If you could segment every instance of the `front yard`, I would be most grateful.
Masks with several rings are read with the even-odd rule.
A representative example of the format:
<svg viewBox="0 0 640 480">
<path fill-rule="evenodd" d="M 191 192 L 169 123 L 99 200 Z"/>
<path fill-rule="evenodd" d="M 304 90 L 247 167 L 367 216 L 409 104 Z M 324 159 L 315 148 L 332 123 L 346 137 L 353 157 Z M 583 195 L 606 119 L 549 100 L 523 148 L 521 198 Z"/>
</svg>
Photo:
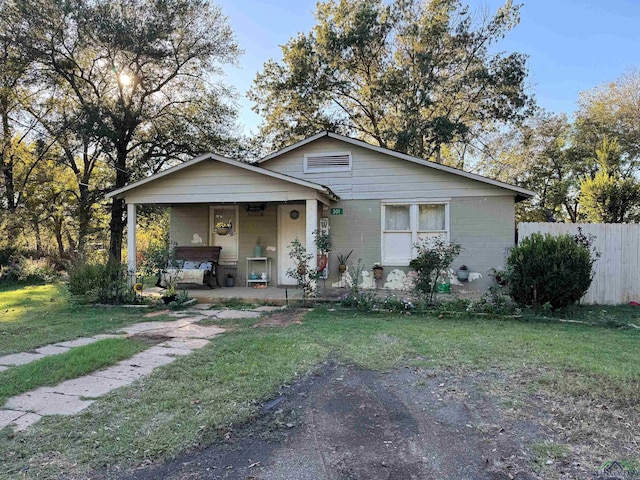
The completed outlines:
<svg viewBox="0 0 640 480">
<path fill-rule="evenodd" d="M 0 432 L 0 478 L 59 478 L 93 478 L 121 474 L 129 467 L 168 460 L 208 445 L 228 440 L 241 425 L 259 415 L 261 403 L 310 372 L 319 372 L 324 364 L 337 364 L 385 373 L 409 366 L 425 378 L 407 386 L 417 390 L 426 389 L 433 378 L 462 379 L 471 376 L 482 379 L 478 388 L 518 421 L 536 422 L 536 440 L 527 445 L 526 468 L 536 478 L 575 478 L 562 473 L 573 469 L 588 474 L 608 460 L 621 460 L 637 465 L 640 460 L 640 411 L 640 334 L 637 330 L 544 321 L 463 316 L 365 314 L 319 307 L 309 312 L 286 311 L 276 314 L 286 319 L 272 327 L 266 321 L 226 321 L 227 333 L 213 340 L 209 345 L 160 369 L 132 386 L 114 391 L 75 417 L 47 417 L 27 430 L 15 435 L 9 428 Z M 52 303 L 52 310 L 43 320 L 23 302 L 11 303 L 12 319 L 7 323 L 3 317 L 0 351 L 5 352 L 69 337 L 70 332 L 111 330 L 117 323 L 129 322 L 141 312 L 61 307 L 52 287 L 37 287 L 31 292 Z M 634 310 L 620 309 L 624 322 L 640 323 Z M 579 310 L 571 315 L 581 320 L 606 315 Z M 480 422 L 469 426 L 484 435 L 492 426 Z M 73 318 L 62 319 L 59 308 L 68 308 Z M 20 325 L 25 326 L 26 340 L 19 340 Z M 608 308 L 605 314 L 616 318 L 616 308 Z M 5 310 L 9 302 L 0 295 Z"/>
</svg>

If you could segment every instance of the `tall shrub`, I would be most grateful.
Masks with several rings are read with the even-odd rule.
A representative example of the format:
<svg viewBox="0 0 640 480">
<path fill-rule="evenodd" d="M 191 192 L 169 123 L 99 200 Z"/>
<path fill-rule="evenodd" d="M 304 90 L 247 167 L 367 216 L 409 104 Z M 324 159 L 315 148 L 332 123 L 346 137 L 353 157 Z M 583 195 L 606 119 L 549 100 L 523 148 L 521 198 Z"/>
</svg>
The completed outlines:
<svg viewBox="0 0 640 480">
<path fill-rule="evenodd" d="M 438 280 L 448 274 L 447 270 L 462 250 L 462 246 L 454 242 L 447 242 L 443 238 L 434 238 L 424 239 L 414 246 L 417 250 L 417 255 L 415 259 L 411 260 L 410 265 L 416 272 L 413 291 L 419 298 L 427 300 L 429 303 L 433 303 L 437 286 Z"/>
<path fill-rule="evenodd" d="M 110 261 L 105 264 L 95 264 L 79 263 L 70 271 L 68 287 L 70 293 L 78 298 L 81 302 L 87 303 L 124 304 L 136 302 L 136 296 L 132 289 L 128 287 L 128 276 L 127 265 L 114 261 Z"/>
<path fill-rule="evenodd" d="M 596 257 L 590 249 L 591 241 L 585 243 L 584 236 L 573 236 L 568 234 L 555 236 L 536 233 L 524 239 L 520 244 L 511 250 L 507 263 L 509 274 L 509 294 L 518 303 L 535 307 L 549 303 L 554 308 L 560 308 L 576 302 L 587 292 L 593 277 L 593 267 Z"/>
</svg>

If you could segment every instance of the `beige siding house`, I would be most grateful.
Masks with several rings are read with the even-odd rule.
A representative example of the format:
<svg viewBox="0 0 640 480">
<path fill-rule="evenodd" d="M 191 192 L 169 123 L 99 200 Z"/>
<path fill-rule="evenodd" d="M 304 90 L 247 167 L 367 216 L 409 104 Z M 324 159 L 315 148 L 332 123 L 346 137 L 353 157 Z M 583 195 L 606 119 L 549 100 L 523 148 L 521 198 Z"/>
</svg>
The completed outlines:
<svg viewBox="0 0 640 480">
<path fill-rule="evenodd" d="M 397 286 L 397 279 L 409 270 L 409 262 L 415 254 L 414 244 L 424 237 L 441 236 L 462 243 L 464 250 L 453 266 L 465 264 L 475 273 L 472 289 L 482 289 L 489 285 L 488 270 L 503 265 L 506 251 L 514 244 L 514 204 L 535 194 L 531 191 L 382 148 L 329 132 L 323 132 L 267 156 L 253 165 L 212 154 L 206 154 L 110 193 L 108 197 L 124 198 L 128 206 L 129 251 L 135 251 L 135 206 L 149 203 L 171 206 L 171 240 L 179 245 L 217 245 L 222 247 L 221 261 L 237 264 L 239 284 L 249 275 L 246 259 L 254 256 L 254 248 L 258 240 L 263 248 L 262 256 L 270 258 L 271 267 L 267 274 L 270 285 L 291 285 L 294 281 L 285 273 L 290 266 L 288 247 L 293 239 L 299 238 L 309 252 L 315 253 L 313 231 L 327 228 L 333 236 L 334 250 L 329 260 L 328 273 L 330 283 L 341 281 L 335 254 L 353 252 L 350 261 L 361 259 L 366 270 L 370 270 L 376 262 L 383 264 L 389 286 Z M 218 221 L 232 222 L 232 234 L 218 235 L 215 226 Z M 131 268 L 135 268 L 135 255 L 130 255 Z"/>
</svg>

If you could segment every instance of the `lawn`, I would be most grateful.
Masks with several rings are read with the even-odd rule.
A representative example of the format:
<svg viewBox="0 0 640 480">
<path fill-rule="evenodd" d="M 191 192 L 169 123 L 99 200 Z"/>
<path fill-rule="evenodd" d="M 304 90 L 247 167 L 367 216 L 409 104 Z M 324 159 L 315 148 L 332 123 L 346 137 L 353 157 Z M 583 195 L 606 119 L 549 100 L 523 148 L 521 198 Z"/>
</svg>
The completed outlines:
<svg viewBox="0 0 640 480">
<path fill-rule="evenodd" d="M 386 372 L 400 366 L 411 366 L 434 371 L 462 372 L 467 371 L 498 372 L 519 381 L 502 389 L 515 405 L 528 395 L 543 395 L 570 403 L 608 404 L 608 412 L 624 412 L 629 422 L 638 421 L 637 405 L 640 399 L 640 333 L 634 329 L 616 329 L 597 326 L 483 318 L 438 318 L 432 315 L 405 316 L 333 311 L 319 308 L 306 315 L 303 324 L 276 328 L 252 328 L 241 322 L 233 332 L 217 338 L 206 347 L 157 370 L 138 384 L 113 392 L 76 417 L 46 418 L 25 432 L 15 435 L 4 429 L 0 441 L 0 478 L 12 478 L 28 466 L 28 476 L 46 478 L 65 472 L 81 477 L 93 468 L 133 465 L 146 460 L 170 459 L 183 451 L 213 442 L 236 424 L 251 418 L 258 411 L 259 402 L 274 395 L 282 385 L 318 368 L 322 362 L 334 361 Z M 626 453 L 624 459 L 639 461 L 638 455 Z M 500 388 L 497 384 L 487 384 L 487 389 Z"/>
<path fill-rule="evenodd" d="M 149 343 L 138 339 L 120 338 L 102 340 L 88 345 L 73 348 L 64 353 L 48 356 L 25 365 L 10 368 L 5 371 L 0 372 L 0 405 L 4 405 L 7 399 L 13 396 L 30 391 L 42 386 L 50 386 L 55 385 L 65 380 L 76 378 L 115 364 L 119 361 L 128 358 L 141 351 L 149 348 Z"/>
<path fill-rule="evenodd" d="M 0 355 L 31 350 L 44 345 L 102 333 L 112 332 L 126 325 L 145 320 L 141 309 L 116 307 L 104 308 L 76 305 L 70 300 L 64 286 L 57 284 L 35 285 L 0 285 Z M 153 320 L 165 320 L 167 318 L 157 317 Z"/>
</svg>

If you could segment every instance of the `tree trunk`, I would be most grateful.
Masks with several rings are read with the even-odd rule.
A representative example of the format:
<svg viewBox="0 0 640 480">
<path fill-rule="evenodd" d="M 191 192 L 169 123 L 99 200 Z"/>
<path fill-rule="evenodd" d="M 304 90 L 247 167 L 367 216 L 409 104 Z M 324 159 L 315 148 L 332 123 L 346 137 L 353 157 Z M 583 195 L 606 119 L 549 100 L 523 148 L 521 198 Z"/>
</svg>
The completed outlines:
<svg viewBox="0 0 640 480">
<path fill-rule="evenodd" d="M 126 224 L 125 213 L 125 207 L 124 200 L 113 198 L 111 208 L 110 233 L 110 238 L 109 255 L 110 259 L 121 262 L 122 258 L 121 253 L 124 229 Z M 126 147 L 119 149 L 116 161 L 116 181 L 114 186 L 115 190 L 126 185 L 129 179 L 129 175 L 126 169 L 126 162 L 127 154 Z"/>
<path fill-rule="evenodd" d="M 91 219 L 91 202 L 89 198 L 89 189 L 87 185 L 88 179 L 83 179 L 83 184 L 78 185 L 79 189 L 78 222 L 78 229 L 77 248 L 80 258 L 84 258 L 85 254 L 87 238 L 89 234 L 90 223 Z"/>
</svg>

